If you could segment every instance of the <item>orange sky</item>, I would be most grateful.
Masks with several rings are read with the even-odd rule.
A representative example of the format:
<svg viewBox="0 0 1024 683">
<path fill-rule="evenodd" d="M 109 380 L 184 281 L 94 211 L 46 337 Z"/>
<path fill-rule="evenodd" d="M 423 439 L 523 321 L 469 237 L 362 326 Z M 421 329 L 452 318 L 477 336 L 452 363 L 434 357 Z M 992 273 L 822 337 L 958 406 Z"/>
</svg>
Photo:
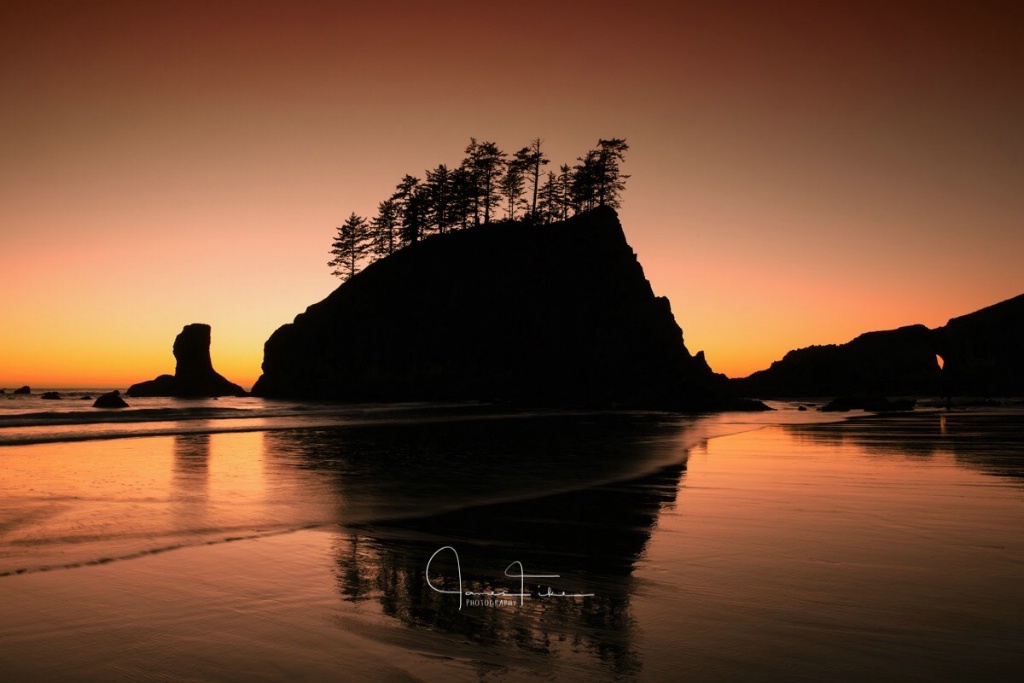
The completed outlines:
<svg viewBox="0 0 1024 683">
<path fill-rule="evenodd" d="M 918 322 L 932 325 L 1024 292 L 1024 228 L 1024 8 L 1017 2 L 517 2 L 498 7 L 475 2 L 5 2 L 0 10 L 0 386 L 122 386 L 174 370 L 170 344 L 185 323 L 212 324 L 214 366 L 248 388 L 258 375 L 263 343 L 272 331 L 337 286 L 326 265 L 333 228 L 352 212 L 369 215 L 404 174 L 459 160 L 470 136 L 494 140 L 510 151 L 540 136 L 555 163 L 572 162 L 601 137 L 626 137 L 631 147 L 624 171 L 631 173 L 620 217 L 657 294 L 669 297 L 690 351 L 704 350 L 713 368 L 736 377 L 763 368 L 793 347 L 846 341 L 862 332 Z"/>
</svg>

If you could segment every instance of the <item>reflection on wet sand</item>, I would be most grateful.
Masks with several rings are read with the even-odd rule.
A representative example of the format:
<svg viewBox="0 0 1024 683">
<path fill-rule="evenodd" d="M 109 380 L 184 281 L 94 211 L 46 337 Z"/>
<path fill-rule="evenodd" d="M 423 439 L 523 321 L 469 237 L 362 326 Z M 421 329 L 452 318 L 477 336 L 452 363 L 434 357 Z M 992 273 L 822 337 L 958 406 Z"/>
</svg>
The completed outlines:
<svg viewBox="0 0 1024 683">
<path fill-rule="evenodd" d="M 533 499 L 556 492 L 588 488 L 601 483 L 630 479 L 685 459 L 685 429 L 678 418 L 625 415 L 552 415 L 523 418 L 500 418 L 485 420 L 446 420 L 330 428 L 263 434 L 263 451 L 270 467 L 298 468 L 321 497 L 326 487 L 336 507 L 337 522 L 345 524 L 430 516 L 445 512 L 504 501 Z"/>
<path fill-rule="evenodd" d="M 634 589 L 632 574 L 665 505 L 673 505 L 686 464 L 679 425 L 656 420 L 565 417 L 480 423 L 392 425 L 385 428 L 333 430 L 264 437 L 269 441 L 288 439 L 293 465 L 331 477 L 344 530 L 337 543 L 337 588 L 345 601 L 376 601 L 383 613 L 406 625 L 440 631 L 480 645 L 538 655 L 587 658 L 617 674 L 633 674 L 641 668 L 630 605 Z M 520 592 L 520 581 L 504 574 L 514 562 L 522 563 L 523 573 L 559 576 L 524 579 L 527 597 L 520 599 L 492 594 Z M 589 485 L 668 461 L 650 474 L 611 483 Z M 431 567 L 434 588 L 427 582 L 426 569 L 433 553 L 446 545 L 455 549 L 436 558 Z M 486 595 L 466 596 L 461 609 L 459 595 L 436 590 L 456 591 L 460 589 Z M 268 449 L 281 453 L 284 443 L 271 443 Z"/>
<path fill-rule="evenodd" d="M 175 513 L 181 528 L 198 528 L 205 513 L 209 496 L 210 434 L 175 434 L 174 441 L 170 499 L 175 508 Z"/>
<path fill-rule="evenodd" d="M 496 504 L 452 513 L 382 524 L 362 525 L 341 539 L 337 560 L 338 591 L 348 601 L 377 600 L 384 612 L 410 626 L 436 629 L 484 645 L 512 647 L 543 655 L 589 654 L 618 674 L 636 673 L 642 666 L 634 641 L 635 620 L 629 606 L 634 589 L 632 573 L 643 553 L 663 507 L 673 504 L 686 465 L 679 464 L 631 481 L 553 495 L 525 502 Z M 451 552 L 438 555 L 430 565 L 434 586 L 450 591 L 469 591 L 460 610 L 459 595 L 438 592 L 427 583 L 425 569 L 435 551 L 450 544 L 458 553 L 457 565 Z M 524 575 L 558 575 L 524 579 L 526 598 L 490 596 L 494 593 L 520 593 L 517 562 L 521 562 Z M 593 594 L 589 597 L 560 597 L 564 594 Z"/>
<path fill-rule="evenodd" d="M 916 457 L 927 458 L 944 454 L 951 455 L 958 465 L 992 475 L 1024 479 L 1024 424 L 1018 414 L 974 411 L 934 411 L 860 417 L 832 425 L 789 425 L 784 428 L 798 439 L 805 438 L 815 443 L 835 446 L 850 443 L 860 446 L 869 454 L 898 457 Z"/>
</svg>

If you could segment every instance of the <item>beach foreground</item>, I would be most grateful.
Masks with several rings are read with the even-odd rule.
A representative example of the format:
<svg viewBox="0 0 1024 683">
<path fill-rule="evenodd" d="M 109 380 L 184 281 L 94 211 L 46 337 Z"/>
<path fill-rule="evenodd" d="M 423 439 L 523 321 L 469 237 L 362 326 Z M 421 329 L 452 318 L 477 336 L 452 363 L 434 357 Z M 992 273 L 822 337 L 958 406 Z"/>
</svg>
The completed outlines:
<svg viewBox="0 0 1024 683">
<path fill-rule="evenodd" d="M 768 415 L 673 416 L 662 414 L 463 415 L 414 410 L 315 420 L 263 413 L 247 428 L 236 421 L 181 419 L 172 427 L 90 426 L 92 438 L 37 442 L 23 430 L 0 448 L 0 667 L 6 680 L 663 680 L 687 678 L 702 680 L 1014 680 L 1024 674 L 1024 581 L 1024 444 L 1019 412 L 1005 410 L 945 411 L 843 420 L 787 409 Z M 120 428 L 132 438 L 106 438 Z"/>
</svg>

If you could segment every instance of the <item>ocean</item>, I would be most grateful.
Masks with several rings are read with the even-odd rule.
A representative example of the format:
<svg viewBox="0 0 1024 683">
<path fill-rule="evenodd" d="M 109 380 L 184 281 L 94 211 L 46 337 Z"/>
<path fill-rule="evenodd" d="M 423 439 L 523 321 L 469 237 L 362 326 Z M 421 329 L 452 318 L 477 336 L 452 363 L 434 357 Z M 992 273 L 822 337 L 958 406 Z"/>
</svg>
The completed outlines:
<svg viewBox="0 0 1024 683">
<path fill-rule="evenodd" d="M 238 398 L 212 400 L 128 399 L 131 409 L 95 410 L 79 390 L 56 402 L 33 396 L 0 396 L 0 669 L 4 681 L 551 680 L 1019 680 L 1024 671 L 1024 414 L 1017 408 L 935 409 L 895 415 L 827 414 L 780 402 L 772 413 L 691 416 L 646 412 L 531 411 L 475 404 L 334 405 Z"/>
</svg>

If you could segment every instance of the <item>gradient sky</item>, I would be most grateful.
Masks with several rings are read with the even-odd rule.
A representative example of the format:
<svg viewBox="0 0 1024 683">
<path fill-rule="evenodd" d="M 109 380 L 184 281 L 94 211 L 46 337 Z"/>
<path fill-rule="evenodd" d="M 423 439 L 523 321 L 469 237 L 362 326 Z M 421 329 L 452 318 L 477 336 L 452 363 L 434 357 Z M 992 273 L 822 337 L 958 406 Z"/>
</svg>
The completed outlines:
<svg viewBox="0 0 1024 683">
<path fill-rule="evenodd" d="M 862 332 L 920 322 L 930 326 L 1024 292 L 1024 5 L 1017 2 L 519 2 L 496 5 L 473 2 L 5 2 L 0 15 L 0 386 L 121 386 L 173 370 L 172 341 L 187 322 L 212 324 L 214 367 L 247 388 L 259 374 L 263 343 L 272 331 L 338 286 L 326 265 L 333 229 L 353 211 L 368 216 L 404 174 L 459 161 L 471 135 L 513 151 L 540 136 L 555 163 L 572 162 L 603 137 L 625 137 L 631 147 L 623 170 L 631 175 L 619 216 L 657 294 L 668 296 L 690 351 L 704 350 L 713 369 L 738 377 L 762 368 L 794 347 L 847 341 Z"/>
</svg>

